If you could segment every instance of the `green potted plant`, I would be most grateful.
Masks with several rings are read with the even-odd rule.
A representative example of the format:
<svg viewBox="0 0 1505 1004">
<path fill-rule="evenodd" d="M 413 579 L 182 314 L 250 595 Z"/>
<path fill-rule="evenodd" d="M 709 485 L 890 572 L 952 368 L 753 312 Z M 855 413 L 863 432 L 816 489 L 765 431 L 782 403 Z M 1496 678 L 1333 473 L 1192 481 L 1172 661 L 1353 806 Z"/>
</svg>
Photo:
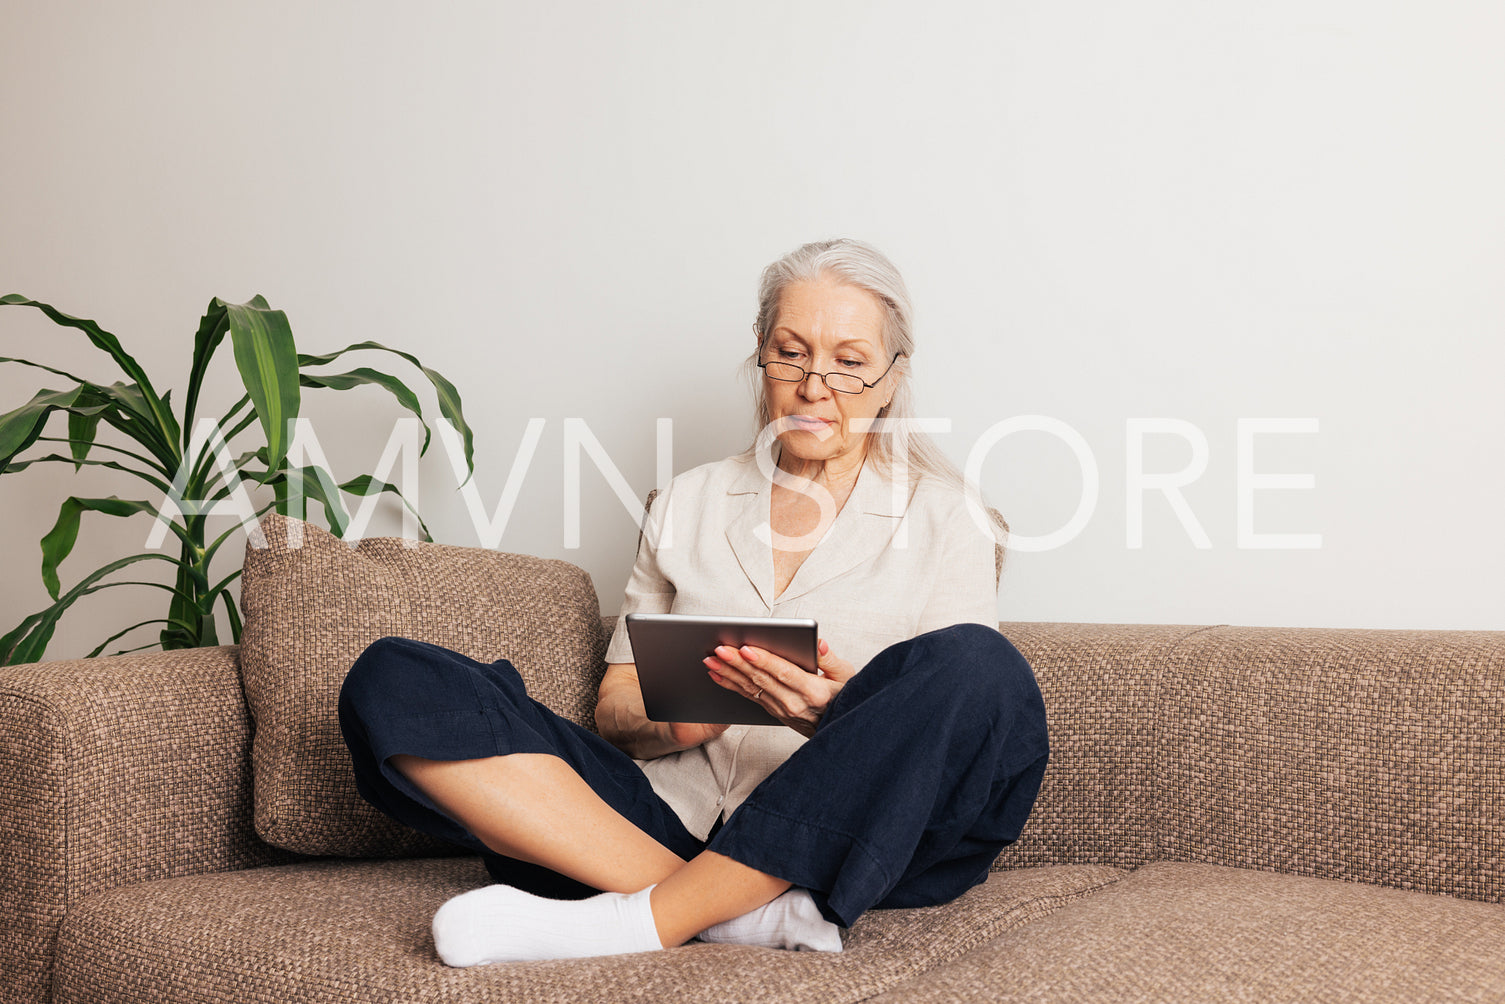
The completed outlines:
<svg viewBox="0 0 1505 1004">
<path fill-rule="evenodd" d="M 217 420 L 225 444 L 256 422 L 261 445 L 234 458 L 235 472 L 273 490 L 274 500 L 256 512 L 257 517 L 270 509 L 303 519 L 306 498 L 321 502 L 332 533 L 344 537 L 350 521 L 341 496 L 392 492 L 417 515 L 397 487 L 365 474 L 339 484 L 320 465 L 289 465 L 289 439 L 303 387 L 342 390 L 365 385 L 381 386 L 424 425 L 423 454 L 432 436 L 416 395 L 398 378 L 363 366 L 340 373 L 308 372 L 354 350 L 371 349 L 395 353 L 419 369 L 436 391 L 441 414 L 461 437 L 467 481 L 473 469 L 473 436 L 463 417 L 460 396 L 451 382 L 409 354 L 367 340 L 324 355 L 299 354 L 286 315 L 259 296 L 239 305 L 214 298 L 199 322 L 180 419 L 171 402 L 171 390 L 159 395 L 143 369 L 114 336 L 96 324 L 16 293 L 0 297 L 0 306 L 34 307 L 60 326 L 79 330 L 113 359 L 127 379 L 106 386 L 30 360 L 0 356 L 0 360 L 39 368 L 73 383 L 65 390 L 40 389 L 27 403 L 0 416 L 0 475 L 16 473 L 35 463 L 57 462 L 108 467 L 151 487 L 153 497 L 189 503 L 172 518 L 147 498 L 66 498 L 51 530 L 41 539 L 43 582 L 54 602 L 0 637 L 0 665 L 41 661 L 61 616 L 82 596 L 115 586 L 143 586 L 169 591 L 167 615 L 128 626 L 101 642 L 89 655 L 94 656 L 131 630 L 160 622 L 158 640 L 120 652 L 160 646 L 163 650 L 221 644 L 215 624 L 215 604 L 224 604 L 233 641 L 240 640 L 241 622 L 228 588 L 242 569 L 214 581 L 209 569 L 217 551 L 240 524 L 208 541 L 205 515 L 195 510 L 192 500 L 221 500 L 233 490 L 206 442 L 198 444 L 193 436 L 205 372 L 228 334 L 245 394 Z M 112 560 L 63 591 L 57 570 L 74 546 L 84 511 L 124 517 L 151 512 L 178 538 L 177 555 L 149 550 Z M 175 584 L 104 579 L 112 573 L 143 560 L 163 560 L 175 564 Z M 70 453 L 16 459 L 20 453 L 39 442 L 67 442 Z M 124 434 L 126 446 L 95 441 L 101 422 Z M 43 436 L 47 424 L 59 413 L 67 416 L 67 436 Z M 423 539 L 432 538 L 420 517 Z"/>
</svg>

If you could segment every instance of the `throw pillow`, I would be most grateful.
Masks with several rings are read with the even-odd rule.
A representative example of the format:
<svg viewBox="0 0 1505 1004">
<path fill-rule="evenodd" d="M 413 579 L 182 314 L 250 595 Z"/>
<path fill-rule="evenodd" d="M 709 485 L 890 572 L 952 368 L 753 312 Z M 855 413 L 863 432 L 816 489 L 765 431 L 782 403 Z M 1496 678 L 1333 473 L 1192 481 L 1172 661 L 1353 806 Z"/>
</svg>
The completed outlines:
<svg viewBox="0 0 1505 1004">
<path fill-rule="evenodd" d="M 366 646 L 382 636 L 401 636 L 440 644 L 484 663 L 506 658 L 518 669 L 531 695 L 561 715 L 592 729 L 596 692 L 604 667 L 605 642 L 597 598 L 588 574 L 567 562 L 477 548 L 369 537 L 354 547 L 314 524 L 270 513 L 260 520 L 267 547 L 247 545 L 241 595 L 244 624 L 239 652 L 247 701 L 256 726 L 253 740 L 254 822 L 260 838 L 275 846 L 312 855 L 403 856 L 449 852 L 454 847 L 398 824 L 368 805 L 358 794 L 337 719 L 337 697 L 346 672 Z M 301 529 L 301 545 L 291 547 L 288 532 Z"/>
</svg>

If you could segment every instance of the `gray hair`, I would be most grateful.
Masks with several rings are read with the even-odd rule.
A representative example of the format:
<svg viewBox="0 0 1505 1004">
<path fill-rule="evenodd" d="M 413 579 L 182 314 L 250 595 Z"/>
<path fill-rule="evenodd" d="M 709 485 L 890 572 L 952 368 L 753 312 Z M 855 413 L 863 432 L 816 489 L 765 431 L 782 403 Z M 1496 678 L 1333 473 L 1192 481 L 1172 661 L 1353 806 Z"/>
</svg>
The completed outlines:
<svg viewBox="0 0 1505 1004">
<path fill-rule="evenodd" d="M 759 336 L 759 348 L 744 364 L 752 383 L 755 402 L 755 437 L 769 424 L 770 414 L 762 374 L 757 365 L 762 346 L 775 323 L 785 289 L 791 285 L 826 278 L 867 291 L 877 299 L 883 311 L 882 337 L 884 361 L 901 354 L 889 374 L 898 384 L 889 405 L 878 412 L 879 418 L 906 419 L 916 417 L 910 378 L 910 363 L 914 350 L 912 306 L 905 282 L 894 264 L 877 249 L 861 241 L 845 238 L 807 243 L 765 267 L 760 280 L 757 317 L 754 326 Z M 926 434 L 904 428 L 902 423 L 895 432 L 871 436 L 866 455 L 883 475 L 893 476 L 897 457 L 907 457 L 908 478 L 913 487 L 925 478 L 933 478 L 959 489 L 966 490 L 962 473 Z M 750 454 L 756 449 L 756 441 L 746 452 Z"/>
</svg>

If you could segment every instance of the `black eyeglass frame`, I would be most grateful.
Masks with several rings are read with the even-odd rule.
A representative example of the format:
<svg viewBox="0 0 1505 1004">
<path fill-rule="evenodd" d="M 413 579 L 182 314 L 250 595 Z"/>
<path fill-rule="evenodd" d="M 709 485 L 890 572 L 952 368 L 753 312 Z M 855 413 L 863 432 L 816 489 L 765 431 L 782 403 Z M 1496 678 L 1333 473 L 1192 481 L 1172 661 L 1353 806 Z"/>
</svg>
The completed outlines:
<svg viewBox="0 0 1505 1004">
<path fill-rule="evenodd" d="M 888 367 L 872 382 L 862 381 L 860 377 L 853 373 L 843 373 L 839 371 L 830 371 L 826 373 L 814 373 L 796 365 L 782 360 L 759 361 L 757 365 L 769 379 L 781 382 L 801 383 L 811 375 L 819 376 L 824 386 L 834 393 L 856 396 L 875 386 L 884 379 L 903 352 L 896 352 Z M 832 375 L 856 378 L 862 384 L 863 390 L 844 390 L 831 386 L 827 378 Z M 767 368 L 771 363 L 799 370 L 801 376 L 797 378 L 781 378 L 768 373 Z"/>
</svg>

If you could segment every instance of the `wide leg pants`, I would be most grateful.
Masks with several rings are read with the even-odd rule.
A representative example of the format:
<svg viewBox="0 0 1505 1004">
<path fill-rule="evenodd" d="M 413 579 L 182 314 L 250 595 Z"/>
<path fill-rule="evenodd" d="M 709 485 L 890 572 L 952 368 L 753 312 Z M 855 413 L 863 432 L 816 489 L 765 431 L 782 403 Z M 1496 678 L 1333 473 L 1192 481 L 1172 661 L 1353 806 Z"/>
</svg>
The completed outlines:
<svg viewBox="0 0 1505 1004">
<path fill-rule="evenodd" d="M 755 789 L 706 843 L 689 833 L 628 754 L 528 697 L 518 674 L 505 659 L 486 665 L 439 646 L 393 636 L 373 642 L 356 661 L 343 684 L 338 713 L 361 795 L 379 809 L 409 826 L 480 852 L 495 880 L 554 898 L 577 898 L 597 891 L 551 870 L 494 853 L 391 766 L 387 758 L 404 753 L 437 760 L 471 759 L 513 753 L 548 753 L 564 759 L 611 807 L 686 860 L 706 848 L 808 889 L 825 917 L 848 927 L 868 908 L 924 906 L 947 902 L 984 880 L 998 851 L 1018 838 L 1038 792 L 1049 755 L 1044 707 L 1032 670 L 1017 649 L 994 628 L 966 623 L 928 633 L 886 648 L 841 689 L 812 736 Z"/>
</svg>

